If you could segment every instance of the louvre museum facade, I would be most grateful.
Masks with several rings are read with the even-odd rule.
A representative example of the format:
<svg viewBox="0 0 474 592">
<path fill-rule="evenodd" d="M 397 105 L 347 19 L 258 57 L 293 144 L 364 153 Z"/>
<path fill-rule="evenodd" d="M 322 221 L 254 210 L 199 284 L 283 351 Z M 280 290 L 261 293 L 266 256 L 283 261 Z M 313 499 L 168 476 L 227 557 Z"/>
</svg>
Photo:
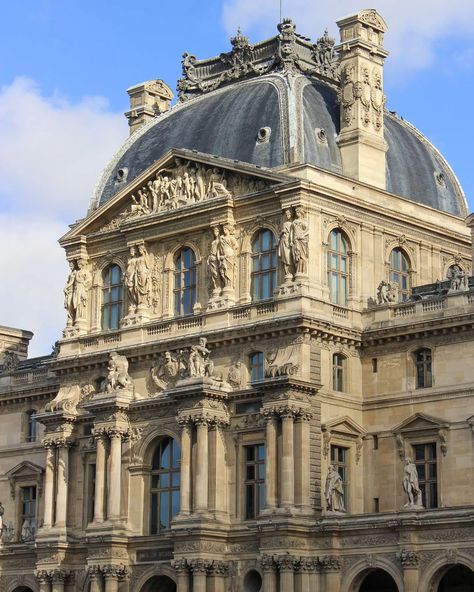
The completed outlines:
<svg viewBox="0 0 474 592">
<path fill-rule="evenodd" d="M 414 127 L 386 108 L 383 81 L 385 20 L 374 10 L 364 10 L 339 21 L 340 43 L 325 33 L 314 42 L 298 34 L 291 19 L 283 19 L 274 38 L 252 45 L 240 31 L 231 39 L 231 50 L 205 61 L 184 53 L 176 103 L 166 83 L 156 79 L 128 88 L 130 136 L 105 168 L 84 218 L 74 223 L 60 241 L 71 267 L 64 290 L 65 328 L 51 355 L 28 359 L 29 331 L 0 326 L 0 592 L 463 592 L 474 589 L 474 407 L 474 288 L 471 229 L 474 225 L 461 186 L 441 153 Z"/>
</svg>

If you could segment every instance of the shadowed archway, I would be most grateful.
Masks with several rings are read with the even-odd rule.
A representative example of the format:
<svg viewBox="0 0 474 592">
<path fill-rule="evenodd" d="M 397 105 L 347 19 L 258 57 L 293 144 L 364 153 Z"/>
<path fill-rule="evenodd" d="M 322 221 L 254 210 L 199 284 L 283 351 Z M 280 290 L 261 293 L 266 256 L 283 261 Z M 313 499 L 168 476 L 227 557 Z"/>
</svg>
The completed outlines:
<svg viewBox="0 0 474 592">
<path fill-rule="evenodd" d="M 177 592 L 177 587 L 175 582 L 169 577 L 164 575 L 154 576 L 145 583 L 140 592 Z"/>
<path fill-rule="evenodd" d="M 447 572 L 443 576 L 437 588 L 438 592 L 471 592 L 474 588 L 474 572 L 466 566 L 462 565 L 456 565 L 449 568 Z"/>
<path fill-rule="evenodd" d="M 399 592 L 397 585 L 391 575 L 381 569 L 375 569 L 368 574 L 364 579 L 359 589 L 359 592 Z"/>
</svg>

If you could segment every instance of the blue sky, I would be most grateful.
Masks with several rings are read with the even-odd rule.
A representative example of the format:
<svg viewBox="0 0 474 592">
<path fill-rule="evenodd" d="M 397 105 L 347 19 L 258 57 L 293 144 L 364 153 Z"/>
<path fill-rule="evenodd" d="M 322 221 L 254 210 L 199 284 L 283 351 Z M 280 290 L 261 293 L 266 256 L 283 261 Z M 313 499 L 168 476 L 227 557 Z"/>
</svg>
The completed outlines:
<svg viewBox="0 0 474 592">
<path fill-rule="evenodd" d="M 0 285 L 0 324 L 31 329 L 36 333 L 31 353 L 47 353 L 66 321 L 62 308 L 62 288 L 67 272 L 63 254 L 56 241 L 71 222 L 84 215 L 100 170 L 129 133 L 123 113 L 128 107 L 126 88 L 147 79 L 162 78 L 174 89 L 180 73 L 181 55 L 185 50 L 203 59 L 229 49 L 229 36 L 239 24 L 253 42 L 275 34 L 279 11 L 278 0 L 226 0 L 133 3 L 122 0 L 24 0 L 16 3 L 0 1 L 3 26 L 0 44 L 0 254 L 2 277 L 12 279 Z M 390 26 L 385 42 L 391 52 L 384 71 L 387 105 L 419 128 L 443 153 L 461 181 L 473 211 L 474 207 L 474 180 L 470 142 L 474 134 L 474 119 L 469 99 L 474 93 L 474 2 L 470 0 L 374 0 L 369 6 L 354 0 L 283 0 L 283 16 L 292 16 L 300 32 L 314 39 L 327 27 L 336 35 L 335 19 L 361 8 L 376 7 Z M 40 253 L 43 265 L 33 265 Z"/>
</svg>

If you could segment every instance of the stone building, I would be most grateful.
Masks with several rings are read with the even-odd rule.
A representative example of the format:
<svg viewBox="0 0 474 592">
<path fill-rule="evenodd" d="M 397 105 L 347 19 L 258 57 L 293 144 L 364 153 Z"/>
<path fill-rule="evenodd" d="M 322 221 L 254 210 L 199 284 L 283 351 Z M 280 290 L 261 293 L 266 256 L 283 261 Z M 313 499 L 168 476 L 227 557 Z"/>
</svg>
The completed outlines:
<svg viewBox="0 0 474 592">
<path fill-rule="evenodd" d="M 339 20 L 340 45 L 325 33 L 315 43 L 297 34 L 290 19 L 279 24 L 277 37 L 252 45 L 239 31 L 229 52 L 205 61 L 184 53 L 178 103 L 171 108 L 172 91 L 160 79 L 130 87 L 130 137 L 104 170 L 86 216 L 60 240 L 71 266 L 64 293 L 67 320 L 63 338 L 49 357 L 27 359 L 30 332 L 0 327 L 0 524 L 0 588 L 1 592 L 368 592 L 465 591 L 474 589 L 473 469 L 474 311 L 471 226 L 462 189 L 448 163 L 418 130 L 385 108 L 383 78 L 385 21 L 372 9 Z"/>
</svg>

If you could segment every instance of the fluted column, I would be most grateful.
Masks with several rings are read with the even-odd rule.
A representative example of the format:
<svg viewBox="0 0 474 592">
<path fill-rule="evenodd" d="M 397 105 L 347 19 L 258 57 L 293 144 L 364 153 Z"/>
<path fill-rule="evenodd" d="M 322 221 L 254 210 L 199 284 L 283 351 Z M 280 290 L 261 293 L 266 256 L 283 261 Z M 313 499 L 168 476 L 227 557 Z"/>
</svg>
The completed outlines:
<svg viewBox="0 0 474 592">
<path fill-rule="evenodd" d="M 40 570 L 36 572 L 36 579 L 38 580 L 39 586 L 39 592 L 51 592 L 51 580 L 49 574 L 46 570 Z"/>
<path fill-rule="evenodd" d="M 44 482 L 44 511 L 43 524 L 44 528 L 51 528 L 53 524 L 54 516 L 53 517 L 54 493 L 54 482 L 55 460 L 56 450 L 52 443 L 45 443 L 46 449 L 46 460 Z M 41 587 L 41 580 L 40 585 Z"/>
<path fill-rule="evenodd" d="M 307 557 L 301 557 L 298 563 L 298 570 L 295 574 L 295 592 L 319 592 L 319 587 L 316 587 L 314 583 L 314 578 L 311 578 L 317 567 L 317 560 Z"/>
<path fill-rule="evenodd" d="M 88 566 L 87 571 L 89 575 L 90 588 L 90 592 L 102 592 L 102 575 L 100 567 L 98 565 Z"/>
<path fill-rule="evenodd" d="M 106 573 L 105 576 L 105 592 L 118 592 L 118 578 L 115 574 L 111 573 Z"/>
<path fill-rule="evenodd" d="M 190 576 L 187 561 L 183 558 L 174 561 L 172 565 L 177 575 L 177 592 L 190 592 Z"/>
<path fill-rule="evenodd" d="M 64 592 L 66 579 L 67 579 L 69 574 L 62 570 L 58 569 L 53 572 L 52 579 L 52 592 Z"/>
<path fill-rule="evenodd" d="M 94 522 L 100 523 L 104 521 L 105 484 L 106 470 L 106 436 L 103 430 L 100 430 L 95 432 L 96 440 L 96 463 L 95 486 L 94 509 Z"/>
<path fill-rule="evenodd" d="M 282 445 L 280 486 L 281 490 L 281 507 L 290 507 L 294 505 L 294 432 L 293 425 L 294 419 L 293 414 L 290 410 L 282 412 Z"/>
<path fill-rule="evenodd" d="M 107 566 L 103 566 L 101 569 L 104 576 L 105 583 L 104 592 L 118 592 L 119 586 L 119 581 L 123 579 L 127 574 L 128 570 L 125 566 L 121 565 L 111 565 Z"/>
<path fill-rule="evenodd" d="M 341 575 L 340 573 L 341 567 L 339 558 L 335 556 L 326 556 L 321 559 L 321 569 L 324 574 L 325 590 L 340 590 L 340 585 Z"/>
<path fill-rule="evenodd" d="M 209 564 L 207 561 L 200 559 L 196 559 L 191 561 L 190 565 L 193 576 L 193 581 L 192 592 L 206 592 L 207 580 L 207 573 L 209 568 Z"/>
<path fill-rule="evenodd" d="M 295 502 L 296 506 L 304 508 L 309 508 L 310 504 L 310 485 L 309 481 L 310 467 L 310 428 L 309 421 L 311 416 L 307 413 L 301 412 L 297 417 L 295 424 L 295 493 Z"/>
<path fill-rule="evenodd" d="M 282 556 L 277 559 L 280 573 L 280 588 L 279 592 L 294 592 L 294 558 L 290 556 Z"/>
<path fill-rule="evenodd" d="M 108 508 L 108 519 L 113 521 L 120 519 L 121 503 L 121 471 L 122 449 L 122 431 L 113 428 L 108 431 L 110 439 L 110 450 L 109 471 L 107 504 Z"/>
<path fill-rule="evenodd" d="M 277 581 L 276 566 L 272 557 L 267 555 L 263 555 L 260 559 L 260 563 L 262 568 L 263 574 L 263 581 L 262 592 L 277 592 Z"/>
<path fill-rule="evenodd" d="M 265 491 L 266 495 L 265 504 L 265 509 L 272 510 L 277 507 L 277 420 L 272 412 L 270 415 L 266 417 L 266 444 L 265 467 Z"/>
<path fill-rule="evenodd" d="M 184 516 L 189 515 L 191 511 L 191 456 L 192 434 L 192 426 L 187 419 L 181 422 L 181 450 L 180 473 L 180 514 Z"/>
<path fill-rule="evenodd" d="M 65 438 L 57 441 L 58 450 L 57 463 L 57 480 L 56 503 L 56 516 L 55 525 L 58 527 L 65 527 L 67 522 L 67 513 L 69 481 L 69 449 L 72 444 L 68 438 Z M 61 592 L 54 589 L 54 582 L 53 584 L 53 592 Z"/>
<path fill-rule="evenodd" d="M 206 512 L 208 508 L 208 424 L 205 418 L 200 417 L 196 419 L 197 431 L 197 450 L 196 473 L 195 496 L 195 512 Z"/>
</svg>

